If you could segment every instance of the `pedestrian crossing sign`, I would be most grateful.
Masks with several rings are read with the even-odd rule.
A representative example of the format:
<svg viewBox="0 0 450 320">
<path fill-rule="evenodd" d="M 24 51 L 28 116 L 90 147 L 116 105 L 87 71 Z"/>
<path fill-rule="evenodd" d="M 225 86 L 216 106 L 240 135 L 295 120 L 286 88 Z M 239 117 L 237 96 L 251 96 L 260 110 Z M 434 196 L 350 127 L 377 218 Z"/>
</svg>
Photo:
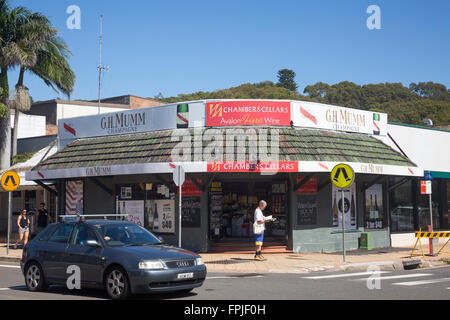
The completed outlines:
<svg viewBox="0 0 450 320">
<path fill-rule="evenodd" d="M 349 165 L 340 163 L 342 164 L 338 164 L 332 169 L 331 174 L 331 180 L 334 185 L 338 188 L 342 188 L 340 189 L 346 188 L 352 185 L 354 181 L 355 175 L 353 169 Z"/>
<path fill-rule="evenodd" d="M 14 191 L 19 187 L 20 183 L 20 178 L 18 174 L 14 171 L 7 171 L 2 175 L 1 180 L 1 186 L 7 191 Z"/>
</svg>

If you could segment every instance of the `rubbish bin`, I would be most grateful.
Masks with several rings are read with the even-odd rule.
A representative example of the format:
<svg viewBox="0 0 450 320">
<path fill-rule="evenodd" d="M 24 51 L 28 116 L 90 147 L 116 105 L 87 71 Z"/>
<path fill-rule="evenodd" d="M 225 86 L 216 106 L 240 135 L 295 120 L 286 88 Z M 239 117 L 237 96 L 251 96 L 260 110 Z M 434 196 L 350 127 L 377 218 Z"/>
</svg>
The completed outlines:
<svg viewBox="0 0 450 320">
<path fill-rule="evenodd" d="M 372 244 L 371 237 L 370 233 L 363 232 L 362 234 L 361 232 L 360 243 L 360 249 L 368 250 L 372 250 Z"/>
</svg>

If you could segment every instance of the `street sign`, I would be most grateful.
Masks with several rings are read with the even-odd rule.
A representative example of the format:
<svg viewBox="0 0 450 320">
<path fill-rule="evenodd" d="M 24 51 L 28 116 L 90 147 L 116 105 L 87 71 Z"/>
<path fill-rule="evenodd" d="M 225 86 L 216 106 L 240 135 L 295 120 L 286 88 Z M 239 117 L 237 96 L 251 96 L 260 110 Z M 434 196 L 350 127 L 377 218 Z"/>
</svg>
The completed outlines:
<svg viewBox="0 0 450 320">
<path fill-rule="evenodd" d="M 185 171 L 182 166 L 177 166 L 173 169 L 175 169 L 173 173 L 173 180 L 176 186 L 178 186 L 183 185 L 183 184 L 185 180 Z"/>
<path fill-rule="evenodd" d="M 432 181 L 433 180 L 433 176 L 431 171 L 425 171 L 424 174 L 424 180 L 428 180 Z"/>
<path fill-rule="evenodd" d="M 6 171 L 2 176 L 0 180 L 1 185 L 7 192 L 8 190 L 8 217 L 7 240 L 7 247 L 6 252 L 8 256 L 9 253 L 10 240 L 11 226 L 12 202 L 12 191 L 14 191 L 19 187 L 20 183 L 20 178 L 18 174 L 16 172 L 12 171 Z"/>
<path fill-rule="evenodd" d="M 176 185 L 179 189 L 179 208 L 178 212 L 179 216 L 179 246 L 181 249 L 181 234 L 182 214 L 182 186 L 185 180 L 185 172 L 184 168 L 180 165 L 175 165 L 171 163 L 170 162 L 170 167 L 174 169 L 173 176 L 173 180 Z"/>
<path fill-rule="evenodd" d="M 354 171 L 353 171 L 352 167 L 346 164 L 341 163 L 336 165 L 332 170 L 330 174 L 331 181 L 337 188 L 341 189 L 342 197 L 342 242 L 343 260 L 344 264 L 346 261 L 345 238 L 345 218 L 344 211 L 345 213 L 344 200 L 344 189 L 349 187 L 353 184 L 355 177 Z"/>
<path fill-rule="evenodd" d="M 428 180 L 421 180 L 421 194 L 431 194 L 432 192 L 432 181 Z"/>
<path fill-rule="evenodd" d="M 14 191 L 19 187 L 20 183 L 20 178 L 18 174 L 16 172 L 12 171 L 7 171 L 2 175 L 1 180 L 1 186 L 7 191 Z"/>
<path fill-rule="evenodd" d="M 331 174 L 331 180 L 333 184 L 337 187 L 341 189 L 346 188 L 352 185 L 354 181 L 355 175 L 353 170 L 349 165 L 345 164 L 338 164 L 332 169 Z"/>
</svg>

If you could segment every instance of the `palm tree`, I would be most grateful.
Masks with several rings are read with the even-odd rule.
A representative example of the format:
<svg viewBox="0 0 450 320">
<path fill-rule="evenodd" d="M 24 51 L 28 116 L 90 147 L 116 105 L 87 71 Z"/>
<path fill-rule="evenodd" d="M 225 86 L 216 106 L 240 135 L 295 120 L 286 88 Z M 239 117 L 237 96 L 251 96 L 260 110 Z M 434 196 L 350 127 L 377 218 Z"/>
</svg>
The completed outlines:
<svg viewBox="0 0 450 320">
<path fill-rule="evenodd" d="M 7 0 L 0 0 L 0 86 L 2 90 L 0 90 L 0 109 L 2 110 L 0 120 L 0 170 L 9 167 L 10 163 L 10 156 L 11 142 L 10 135 L 11 131 L 9 111 L 11 107 L 11 103 L 9 99 L 8 70 L 15 65 L 15 62 L 9 60 L 5 53 L 6 48 L 8 48 L 9 43 L 15 41 L 16 33 L 17 29 L 25 22 L 28 11 L 22 7 L 11 9 Z"/>
<path fill-rule="evenodd" d="M 15 87 L 14 100 L 12 105 L 15 109 L 13 145 L 13 156 L 17 154 L 17 144 L 18 122 L 20 111 L 28 111 L 31 106 L 31 99 L 28 93 L 28 88 L 24 86 L 24 77 L 26 70 L 42 79 L 45 84 L 53 88 L 57 93 L 62 92 L 68 96 L 72 93 L 75 80 L 75 76 L 68 63 L 68 59 L 71 54 L 68 47 L 62 39 L 58 37 L 58 31 L 54 28 L 46 17 L 39 13 L 33 13 L 25 8 L 20 7 L 12 10 L 14 19 L 5 20 L 12 22 L 10 27 L 13 31 L 13 35 L 11 41 L 7 42 L 0 50 L 0 66 L 3 72 L 2 60 L 9 66 L 17 66 L 20 68 L 18 81 Z M 2 4 L 0 0 L 0 9 Z"/>
</svg>

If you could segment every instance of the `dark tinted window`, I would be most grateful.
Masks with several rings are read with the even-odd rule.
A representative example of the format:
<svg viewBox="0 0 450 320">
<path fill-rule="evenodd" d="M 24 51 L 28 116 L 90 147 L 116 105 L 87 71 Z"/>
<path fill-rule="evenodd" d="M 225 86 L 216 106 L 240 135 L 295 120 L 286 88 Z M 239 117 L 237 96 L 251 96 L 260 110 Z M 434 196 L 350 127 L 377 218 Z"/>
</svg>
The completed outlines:
<svg viewBox="0 0 450 320">
<path fill-rule="evenodd" d="M 46 241 L 53 230 L 54 230 L 55 226 L 56 225 L 49 225 L 41 231 L 37 236 L 37 240 L 40 241 Z"/>
<path fill-rule="evenodd" d="M 87 241 L 91 240 L 98 241 L 95 231 L 91 228 L 85 225 L 78 225 L 75 230 L 70 244 L 85 245 Z"/>
<path fill-rule="evenodd" d="M 57 226 L 55 231 L 50 237 L 48 241 L 51 242 L 63 243 L 67 243 L 69 239 L 71 231 L 72 231 L 73 227 L 73 225 L 66 224 L 62 224 L 62 225 Z"/>
</svg>

